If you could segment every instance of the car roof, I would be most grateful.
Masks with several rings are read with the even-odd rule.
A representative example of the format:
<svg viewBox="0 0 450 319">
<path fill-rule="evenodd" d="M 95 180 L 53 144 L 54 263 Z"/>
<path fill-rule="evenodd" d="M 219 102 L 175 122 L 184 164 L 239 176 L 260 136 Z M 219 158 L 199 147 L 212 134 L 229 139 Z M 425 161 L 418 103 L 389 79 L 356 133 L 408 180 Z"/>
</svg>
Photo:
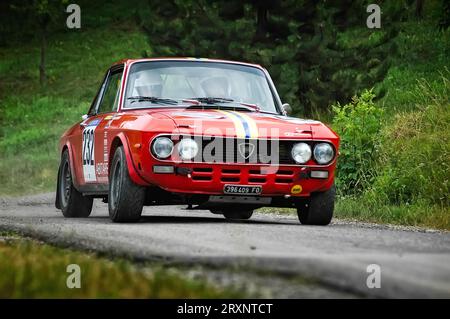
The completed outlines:
<svg viewBox="0 0 450 319">
<path fill-rule="evenodd" d="M 261 69 L 263 69 L 263 67 L 257 64 L 254 64 L 236 61 L 217 59 L 202 58 L 188 57 L 160 57 L 156 58 L 151 58 L 129 59 L 123 59 L 116 62 L 111 66 L 122 64 L 128 65 L 136 62 L 153 61 L 191 61 L 195 62 L 196 61 L 200 61 L 222 63 L 236 64 L 254 67 Z"/>
</svg>

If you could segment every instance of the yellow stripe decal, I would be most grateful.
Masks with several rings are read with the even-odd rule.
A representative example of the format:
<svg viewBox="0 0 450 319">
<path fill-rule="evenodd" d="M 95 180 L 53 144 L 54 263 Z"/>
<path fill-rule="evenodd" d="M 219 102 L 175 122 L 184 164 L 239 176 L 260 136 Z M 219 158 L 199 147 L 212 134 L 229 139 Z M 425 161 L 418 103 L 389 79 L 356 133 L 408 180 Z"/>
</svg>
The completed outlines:
<svg viewBox="0 0 450 319">
<path fill-rule="evenodd" d="M 256 123 L 255 120 L 246 114 L 242 112 L 243 113 L 239 113 L 240 116 L 246 120 L 250 129 L 250 132 L 251 138 L 257 138 L 259 137 L 258 128 Z"/>
<path fill-rule="evenodd" d="M 238 117 L 234 114 L 230 113 L 232 112 L 221 110 L 215 110 L 218 112 L 222 113 L 234 123 L 236 134 L 238 138 L 245 138 L 246 136 L 244 127 L 242 123 Z"/>
</svg>

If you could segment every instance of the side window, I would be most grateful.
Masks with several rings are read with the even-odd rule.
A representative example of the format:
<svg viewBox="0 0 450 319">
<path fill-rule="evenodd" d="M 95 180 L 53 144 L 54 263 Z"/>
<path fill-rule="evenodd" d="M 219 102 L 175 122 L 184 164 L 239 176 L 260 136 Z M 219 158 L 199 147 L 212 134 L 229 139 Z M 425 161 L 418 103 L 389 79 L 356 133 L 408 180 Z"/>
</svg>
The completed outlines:
<svg viewBox="0 0 450 319">
<path fill-rule="evenodd" d="M 117 109 L 119 97 L 120 88 L 120 84 L 122 76 L 123 70 L 121 70 L 111 74 L 107 82 L 103 97 L 98 108 L 97 113 L 104 113 L 114 111 Z"/>
</svg>

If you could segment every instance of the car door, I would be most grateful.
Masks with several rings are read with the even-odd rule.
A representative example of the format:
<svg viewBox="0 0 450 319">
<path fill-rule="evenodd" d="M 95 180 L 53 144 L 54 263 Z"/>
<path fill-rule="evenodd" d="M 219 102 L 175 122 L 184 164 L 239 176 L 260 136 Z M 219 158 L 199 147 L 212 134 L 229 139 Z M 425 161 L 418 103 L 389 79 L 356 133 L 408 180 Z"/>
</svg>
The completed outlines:
<svg viewBox="0 0 450 319">
<path fill-rule="evenodd" d="M 85 191 L 102 192 L 107 191 L 108 175 L 109 143 L 107 128 L 117 110 L 119 101 L 121 84 L 123 72 L 123 66 L 117 66 L 110 69 L 97 98 L 96 105 L 91 109 L 89 117 L 79 125 L 82 125 L 81 142 L 81 157 L 82 173 L 85 186 L 89 184 L 96 187 L 86 188 Z"/>
</svg>

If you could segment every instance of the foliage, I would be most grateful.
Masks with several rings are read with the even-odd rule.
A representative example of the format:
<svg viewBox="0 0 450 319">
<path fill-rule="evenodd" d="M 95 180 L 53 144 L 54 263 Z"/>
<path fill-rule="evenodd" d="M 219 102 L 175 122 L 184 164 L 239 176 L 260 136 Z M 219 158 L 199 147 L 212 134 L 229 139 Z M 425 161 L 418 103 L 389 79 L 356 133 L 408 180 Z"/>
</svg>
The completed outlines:
<svg viewBox="0 0 450 319">
<path fill-rule="evenodd" d="M 343 32 L 356 23 L 365 25 L 365 19 L 355 19 L 344 10 L 341 2 L 313 1 L 306 0 L 276 1 L 186 1 L 168 0 L 164 4 L 152 2 L 138 9 L 141 25 L 146 32 L 156 55 L 167 56 L 173 55 L 232 59 L 259 63 L 268 68 L 276 83 L 283 98 L 292 105 L 295 113 L 311 115 L 317 111 L 325 111 L 329 104 L 336 101 L 346 101 L 362 88 L 371 86 L 382 79 L 386 73 L 389 65 L 387 55 L 392 53 L 389 43 L 396 33 L 387 27 L 381 31 L 371 31 L 379 35 L 371 41 L 362 41 L 350 46 L 342 45 L 337 39 L 337 30 Z M 350 8 L 349 12 L 363 11 L 362 1 L 346 1 L 345 9 Z"/>
<path fill-rule="evenodd" d="M 450 155 L 450 73 L 448 69 L 442 79 L 446 89 L 442 91 L 435 91 L 426 81 L 419 81 L 418 85 L 427 102 L 414 112 L 396 114 L 392 124 L 383 129 L 379 158 L 378 169 L 379 173 L 374 182 L 371 192 L 371 197 L 375 197 L 379 201 L 394 204 L 409 204 L 420 203 L 428 205 L 450 206 L 450 165 L 449 161 Z"/>
<path fill-rule="evenodd" d="M 39 31 L 35 33 L 40 37 L 41 42 L 39 71 L 40 73 L 40 82 L 41 86 L 46 86 L 47 84 L 46 64 L 47 48 L 47 38 L 50 30 L 58 20 L 62 19 L 63 5 L 67 3 L 68 0 L 34 0 L 17 2 L 13 0 L 9 6 L 12 11 L 16 11 L 29 17 L 26 21 L 25 26 L 25 30 L 27 27 Z"/>
<path fill-rule="evenodd" d="M 436 84 L 437 80 L 432 83 L 420 79 L 412 91 L 416 92 L 416 105 L 410 106 L 414 111 L 397 113 L 387 124 L 382 127 L 376 139 L 378 145 L 376 155 L 376 161 L 372 161 L 372 183 L 366 187 L 365 191 L 356 196 L 350 192 L 345 193 L 346 185 L 341 186 L 341 196 L 336 206 L 337 217 L 346 218 L 354 218 L 369 221 L 414 225 L 423 225 L 443 229 L 450 229 L 450 185 L 450 165 L 448 160 L 450 156 L 450 71 L 441 72 L 440 85 Z M 339 171 L 339 181 L 343 172 Z"/>
<path fill-rule="evenodd" d="M 391 57 L 392 64 L 386 76 L 383 81 L 375 86 L 374 92 L 382 91 L 387 93 L 377 102 L 386 110 L 386 116 L 391 117 L 400 112 L 407 112 L 415 110 L 419 106 L 427 103 L 427 96 L 423 94 L 422 89 L 418 84 L 417 80 L 424 81 L 434 90 L 442 92 L 445 88 L 441 75 L 449 65 L 450 39 L 450 29 L 443 31 L 436 28 L 434 20 L 429 19 L 420 21 L 410 20 L 398 25 L 400 31 L 395 40 L 395 44 L 398 49 L 398 53 Z M 341 35 L 347 42 L 352 39 L 361 37 L 360 33 L 354 34 L 353 32 Z"/>
<path fill-rule="evenodd" d="M 125 15 L 118 20 L 117 5 L 113 6 L 103 5 L 97 2 L 90 5 L 81 3 L 83 9 L 82 27 L 81 31 L 71 31 L 67 33 L 55 34 L 50 37 L 47 64 L 48 86 L 44 91 L 39 85 L 39 74 L 37 69 L 39 45 L 36 40 L 13 45 L 7 48 L 0 48 L 0 194 L 14 195 L 54 190 L 57 170 L 59 162 L 58 143 L 60 135 L 73 124 L 80 120 L 82 114 L 86 113 L 98 89 L 105 71 L 112 63 L 125 57 L 136 58 L 140 57 L 143 50 L 149 50 L 146 39 L 129 20 L 129 16 Z M 98 26 L 98 20 L 93 21 L 92 15 L 104 22 Z M 130 4 L 125 2 L 124 8 Z"/>
<path fill-rule="evenodd" d="M 377 156 L 377 148 L 380 142 L 379 138 L 382 125 L 383 110 L 374 103 L 375 94 L 370 90 L 366 90 L 359 97 L 355 96 L 350 103 L 342 106 L 338 103 L 332 107 L 334 114 L 332 126 L 341 139 L 340 150 L 340 154 L 338 162 L 338 173 L 336 181 L 337 188 L 341 194 L 357 194 L 362 192 L 368 188 L 372 183 L 375 175 L 375 163 Z"/>
</svg>

